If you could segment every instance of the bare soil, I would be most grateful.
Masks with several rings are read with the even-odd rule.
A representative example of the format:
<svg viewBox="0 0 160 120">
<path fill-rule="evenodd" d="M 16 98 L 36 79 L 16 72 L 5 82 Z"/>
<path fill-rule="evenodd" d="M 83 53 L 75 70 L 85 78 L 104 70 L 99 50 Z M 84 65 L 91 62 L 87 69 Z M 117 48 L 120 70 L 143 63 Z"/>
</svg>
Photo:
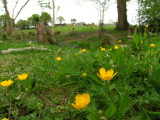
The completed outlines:
<svg viewBox="0 0 160 120">
<path fill-rule="evenodd" d="M 98 32 L 87 32 L 89 33 L 85 32 L 87 33 L 83 33 L 76 35 L 78 34 L 72 35 L 73 36 L 65 39 L 64 40 L 63 42 L 80 41 L 86 40 L 92 37 L 98 37 Z M 112 45 L 117 41 L 120 36 L 121 35 L 115 34 L 110 33 L 110 31 L 106 31 L 102 34 L 105 36 L 108 36 L 109 38 L 109 40 Z"/>
</svg>

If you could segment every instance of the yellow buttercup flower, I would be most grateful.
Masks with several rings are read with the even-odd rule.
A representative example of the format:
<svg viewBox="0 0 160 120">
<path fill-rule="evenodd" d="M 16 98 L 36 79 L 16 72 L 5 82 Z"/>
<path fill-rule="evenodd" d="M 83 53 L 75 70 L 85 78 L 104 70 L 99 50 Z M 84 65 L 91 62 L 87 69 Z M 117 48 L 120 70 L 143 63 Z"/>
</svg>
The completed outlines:
<svg viewBox="0 0 160 120">
<path fill-rule="evenodd" d="M 24 80 L 27 79 L 28 75 L 28 73 L 23 73 L 25 74 L 18 75 L 18 79 L 20 80 Z"/>
<path fill-rule="evenodd" d="M 101 52 L 102 51 L 105 51 L 106 49 L 102 47 L 100 47 Z"/>
<path fill-rule="evenodd" d="M 119 46 L 114 46 L 114 49 L 117 49 L 115 50 L 119 49 Z"/>
<path fill-rule="evenodd" d="M 57 61 L 61 61 L 63 59 L 61 57 L 57 57 L 56 59 Z"/>
<path fill-rule="evenodd" d="M 141 44 L 143 44 L 143 41 L 141 41 Z"/>
<path fill-rule="evenodd" d="M 119 43 L 123 42 L 121 41 L 123 40 L 119 40 Z"/>
<path fill-rule="evenodd" d="M 85 77 L 87 76 L 87 73 L 82 73 L 82 76 Z"/>
<path fill-rule="evenodd" d="M 82 49 L 81 52 L 86 52 L 87 50 L 86 49 Z"/>
<path fill-rule="evenodd" d="M 105 68 L 100 68 L 99 71 L 100 74 L 97 73 L 98 77 L 99 77 L 103 80 L 110 80 L 118 73 L 116 72 L 115 74 L 113 69 L 111 69 L 106 71 Z"/>
<path fill-rule="evenodd" d="M 152 48 L 155 48 L 155 44 L 151 43 L 153 44 L 150 44 L 151 49 Z"/>
<path fill-rule="evenodd" d="M 109 48 L 111 49 L 107 49 L 110 51 L 112 51 L 112 48 Z"/>
<path fill-rule="evenodd" d="M 80 110 L 86 107 L 90 102 L 90 95 L 86 93 L 85 93 L 81 95 L 79 94 L 75 97 L 75 101 L 76 99 L 75 103 L 72 103 L 72 106 L 78 110 Z"/>
<path fill-rule="evenodd" d="M 8 120 L 10 119 L 4 118 L 1 120 Z"/>
<path fill-rule="evenodd" d="M 148 28 L 150 26 L 146 25 L 145 24 L 145 28 Z"/>
<path fill-rule="evenodd" d="M 4 80 L 6 81 L 0 82 L 0 85 L 4 87 L 8 87 L 12 85 L 13 83 L 13 81 L 11 80 Z"/>
<path fill-rule="evenodd" d="M 121 43 L 123 41 L 121 40 L 117 40 L 118 43 Z"/>
</svg>

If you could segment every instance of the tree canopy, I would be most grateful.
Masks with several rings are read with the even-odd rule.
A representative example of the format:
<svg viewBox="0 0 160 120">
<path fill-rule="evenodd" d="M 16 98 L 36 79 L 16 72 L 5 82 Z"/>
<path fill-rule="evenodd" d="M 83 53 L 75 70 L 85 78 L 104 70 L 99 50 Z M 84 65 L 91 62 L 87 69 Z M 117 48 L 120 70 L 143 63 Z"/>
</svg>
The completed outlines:
<svg viewBox="0 0 160 120">
<path fill-rule="evenodd" d="M 0 25 L 4 30 L 6 26 L 6 15 L 1 15 L 0 18 Z"/>
<path fill-rule="evenodd" d="M 159 18 L 160 20 L 160 11 L 159 13 L 160 9 L 160 1 L 158 0 L 150 1 L 152 0 L 139 0 L 140 8 L 140 12 L 139 10 L 140 14 L 140 20 L 142 24 L 146 24 L 151 22 L 152 20 L 152 22 L 154 21 L 156 22 Z"/>
<path fill-rule="evenodd" d="M 33 26 L 37 26 L 36 25 L 40 20 L 40 15 L 36 14 L 33 14 L 32 16 L 27 19 L 31 22 L 31 23 Z"/>
<path fill-rule="evenodd" d="M 21 19 L 15 24 L 16 28 L 23 29 L 28 29 L 30 26 L 30 22 L 27 20 L 21 20 Z"/>
<path fill-rule="evenodd" d="M 57 19 L 61 25 L 65 20 L 62 16 L 58 16 L 60 17 L 57 17 Z"/>
<path fill-rule="evenodd" d="M 44 24 L 49 24 L 47 23 L 51 21 L 51 17 L 49 13 L 45 12 L 42 12 L 41 16 L 40 17 L 40 21 L 42 21 L 46 23 Z"/>
<path fill-rule="evenodd" d="M 160 30 L 160 26 L 159 28 L 160 22 L 160 4 L 159 0 L 153 0 L 155 1 L 147 0 L 139 0 L 139 24 L 144 25 L 142 26 L 146 25 L 150 25 L 149 26 L 151 29 L 149 31 L 158 33 Z"/>
</svg>

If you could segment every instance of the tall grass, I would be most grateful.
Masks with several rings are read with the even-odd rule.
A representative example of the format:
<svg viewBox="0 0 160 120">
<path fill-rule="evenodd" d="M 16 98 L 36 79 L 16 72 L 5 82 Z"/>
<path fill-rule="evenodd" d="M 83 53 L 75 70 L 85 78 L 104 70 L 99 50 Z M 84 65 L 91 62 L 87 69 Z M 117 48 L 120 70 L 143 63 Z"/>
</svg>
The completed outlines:
<svg viewBox="0 0 160 120">
<path fill-rule="evenodd" d="M 134 39 L 125 46 L 122 45 L 123 42 L 114 44 L 120 48 L 116 49 L 114 45 L 102 46 L 104 47 L 103 51 L 97 47 L 90 49 L 86 49 L 86 52 L 82 52 L 80 48 L 64 47 L 49 45 L 42 45 L 51 51 L 30 50 L 21 52 L 14 52 L 0 56 L 0 80 L 1 81 L 12 79 L 14 83 L 9 87 L 0 86 L 0 118 L 5 118 L 20 120 L 28 120 L 32 119 L 37 120 L 43 119 L 48 120 L 98 120 L 102 118 L 109 120 L 121 120 L 125 119 L 142 120 L 153 120 L 160 119 L 160 115 L 159 111 L 160 107 L 159 78 L 160 71 L 159 69 L 160 65 L 159 60 L 160 44 L 159 37 L 154 40 L 146 34 L 142 35 L 134 35 Z M 74 103 L 74 99 L 76 95 L 80 95 L 84 93 L 89 94 L 91 98 L 89 104 L 80 110 L 75 109 L 70 103 Z M 114 77 L 109 80 L 104 80 L 98 76 L 100 68 L 105 68 L 107 70 L 113 69 L 116 74 Z M 27 79 L 23 81 L 18 80 L 17 75 L 22 74 L 23 73 L 28 73 L 29 75 Z M 55 59 L 59 57 L 63 58 L 59 61 Z M 21 46 L 23 46 L 23 43 L 15 43 Z M 101 76 L 108 74 L 105 71 Z M 86 73 L 87 75 L 83 77 L 82 73 Z M 150 44 L 156 45 L 154 47 Z M 39 46 L 41 45 L 37 44 L 35 45 Z"/>
</svg>

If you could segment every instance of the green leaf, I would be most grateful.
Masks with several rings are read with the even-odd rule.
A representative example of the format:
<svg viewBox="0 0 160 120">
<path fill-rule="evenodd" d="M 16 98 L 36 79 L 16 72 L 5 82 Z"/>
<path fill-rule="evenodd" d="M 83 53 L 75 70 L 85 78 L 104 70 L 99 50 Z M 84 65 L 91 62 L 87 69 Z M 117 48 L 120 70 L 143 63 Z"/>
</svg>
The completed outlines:
<svg viewBox="0 0 160 120">
<path fill-rule="evenodd" d="M 87 107 L 88 109 L 95 110 L 97 109 L 97 105 L 94 100 L 93 98 Z"/>
<path fill-rule="evenodd" d="M 56 117 L 55 120 L 63 120 L 63 118 L 61 117 Z"/>
<path fill-rule="evenodd" d="M 150 114 L 156 115 L 160 115 L 160 112 L 147 112 Z"/>
<path fill-rule="evenodd" d="M 140 113 L 140 114 L 132 118 L 134 119 L 131 120 L 147 120 L 147 118 L 145 114 L 144 113 Z"/>
<path fill-rule="evenodd" d="M 44 120 L 53 120 L 54 119 L 52 114 L 51 113 L 46 115 L 45 114 Z"/>
<path fill-rule="evenodd" d="M 117 112 L 117 110 L 114 104 L 110 104 L 110 105 L 106 111 L 105 112 L 105 117 L 108 117 L 106 118 L 111 117 Z"/>
<path fill-rule="evenodd" d="M 96 116 L 90 113 L 87 117 L 87 120 L 101 120 L 97 117 L 94 117 Z"/>
<path fill-rule="evenodd" d="M 125 116 L 126 112 L 128 111 L 130 107 L 132 102 L 131 101 L 131 100 L 129 96 L 125 96 L 121 98 L 123 99 L 120 100 L 120 105 L 119 110 L 121 115 L 124 116 Z"/>
<path fill-rule="evenodd" d="M 84 109 L 88 112 L 88 117 L 87 115 L 88 120 L 99 120 L 99 118 L 98 111 L 96 109 L 92 109 L 88 108 L 88 105 L 87 108 Z"/>
</svg>

